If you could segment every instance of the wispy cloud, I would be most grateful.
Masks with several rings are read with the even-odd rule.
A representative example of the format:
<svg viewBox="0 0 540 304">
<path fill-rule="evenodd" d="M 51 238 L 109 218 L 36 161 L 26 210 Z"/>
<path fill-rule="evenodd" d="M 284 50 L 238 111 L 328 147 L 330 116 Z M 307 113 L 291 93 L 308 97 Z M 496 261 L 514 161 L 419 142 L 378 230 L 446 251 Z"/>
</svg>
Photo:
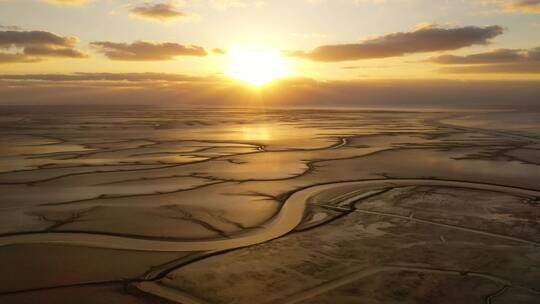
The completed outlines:
<svg viewBox="0 0 540 304">
<path fill-rule="evenodd" d="M 540 13 L 540 0 L 480 0 L 481 3 L 486 6 L 495 5 L 499 9 L 504 12 L 519 13 Z"/>
<path fill-rule="evenodd" d="M 528 50 L 518 49 L 500 49 L 483 53 L 479 53 L 463 56 L 445 55 L 432 58 L 429 61 L 439 64 L 448 65 L 453 65 L 450 67 L 439 68 L 439 72 L 446 73 L 480 74 L 489 73 L 520 74 L 524 73 L 535 74 L 540 73 L 540 47 Z"/>
<path fill-rule="evenodd" d="M 165 3 L 147 3 L 140 6 L 135 6 L 130 9 L 130 15 L 152 21 L 164 22 L 179 21 L 184 21 L 193 19 L 196 15 L 191 14 L 178 10 L 174 2 L 167 2 Z"/>
<path fill-rule="evenodd" d="M 523 62 L 540 62 L 540 47 L 539 47 L 528 50 L 518 49 L 499 49 L 481 53 L 477 53 L 463 56 L 445 55 L 431 58 L 429 61 L 441 64 L 483 64 L 500 63 Z"/>
<path fill-rule="evenodd" d="M 521 12 L 528 13 L 540 13 L 540 0 L 519 0 L 517 1 L 513 1 L 505 6 L 505 8 L 509 11 Z"/>
<path fill-rule="evenodd" d="M 192 82 L 209 81 L 215 78 L 210 77 L 199 77 L 180 74 L 162 73 L 152 73 L 148 72 L 144 73 L 94 73 L 76 72 L 78 73 L 66 74 L 0 74 L 0 79 L 5 80 L 33 80 L 57 82 L 88 81 L 131 81 L 135 82 L 142 81 L 169 81 L 173 82 L 180 81 L 190 81 Z"/>
<path fill-rule="evenodd" d="M 222 55 L 226 54 L 228 52 L 224 49 L 220 48 L 215 48 L 211 50 L 213 51 L 212 52 L 213 54 Z"/>
<path fill-rule="evenodd" d="M 10 25 L 1 25 L 0 23 L 0 30 L 6 30 L 17 31 L 22 30 L 22 28 L 18 26 Z"/>
<path fill-rule="evenodd" d="M 474 66 L 466 66 L 448 67 L 440 68 L 438 71 L 441 73 L 454 74 L 540 74 L 540 62 L 532 63 L 526 63 L 520 62 L 522 63 L 497 64 Z"/>
<path fill-rule="evenodd" d="M 156 61 L 171 60 L 178 56 L 205 56 L 209 53 L 202 47 L 193 45 L 184 45 L 172 42 L 165 42 L 159 43 L 143 41 L 138 41 L 131 43 L 119 43 L 107 41 L 97 41 L 89 44 L 111 60 L 136 61 Z"/>
</svg>

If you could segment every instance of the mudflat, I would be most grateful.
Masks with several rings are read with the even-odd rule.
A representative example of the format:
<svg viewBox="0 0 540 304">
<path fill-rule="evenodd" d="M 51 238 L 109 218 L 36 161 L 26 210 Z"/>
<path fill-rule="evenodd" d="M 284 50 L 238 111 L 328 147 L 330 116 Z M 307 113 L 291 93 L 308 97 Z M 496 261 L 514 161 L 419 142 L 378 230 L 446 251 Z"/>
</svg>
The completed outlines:
<svg viewBox="0 0 540 304">
<path fill-rule="evenodd" d="M 191 109 L 136 107 L 98 107 L 86 108 L 51 106 L 42 108 L 0 107 L 0 233 L 0 303 L 226 303 L 539 303 L 540 295 L 540 114 L 511 111 L 427 111 L 324 109 Z"/>
</svg>

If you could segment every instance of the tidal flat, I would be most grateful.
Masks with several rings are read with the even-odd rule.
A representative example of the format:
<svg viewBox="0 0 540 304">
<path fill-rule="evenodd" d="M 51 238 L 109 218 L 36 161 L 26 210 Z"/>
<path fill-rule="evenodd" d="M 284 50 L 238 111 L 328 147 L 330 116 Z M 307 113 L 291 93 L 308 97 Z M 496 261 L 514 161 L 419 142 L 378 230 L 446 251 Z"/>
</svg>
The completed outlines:
<svg viewBox="0 0 540 304">
<path fill-rule="evenodd" d="M 148 107 L 44 107 L 4 106 L 0 108 L 0 270 L 0 303 L 117 303 L 128 304 L 163 303 L 310 304 L 337 303 L 540 303 L 540 113 L 511 111 L 312 109 L 195 109 Z"/>
</svg>

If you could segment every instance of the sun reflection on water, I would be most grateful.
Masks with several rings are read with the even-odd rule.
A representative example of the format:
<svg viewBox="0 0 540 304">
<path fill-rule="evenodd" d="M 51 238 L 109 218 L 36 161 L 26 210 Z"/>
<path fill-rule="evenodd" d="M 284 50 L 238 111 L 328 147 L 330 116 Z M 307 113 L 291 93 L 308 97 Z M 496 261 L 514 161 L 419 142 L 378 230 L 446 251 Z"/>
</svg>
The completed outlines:
<svg viewBox="0 0 540 304">
<path fill-rule="evenodd" d="M 249 126 L 243 126 L 241 130 L 242 135 L 242 139 L 250 141 L 269 140 L 272 138 L 271 129 L 265 125 L 251 125 Z"/>
</svg>

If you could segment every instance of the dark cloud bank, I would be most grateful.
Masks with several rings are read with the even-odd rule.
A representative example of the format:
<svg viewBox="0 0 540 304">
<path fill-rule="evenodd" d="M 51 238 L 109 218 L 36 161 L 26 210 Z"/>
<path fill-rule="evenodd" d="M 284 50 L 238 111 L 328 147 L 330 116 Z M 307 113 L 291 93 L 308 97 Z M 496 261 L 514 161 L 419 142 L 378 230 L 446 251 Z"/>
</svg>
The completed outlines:
<svg viewBox="0 0 540 304">
<path fill-rule="evenodd" d="M 135 82 L 142 81 L 193 81 L 191 82 L 208 80 L 212 78 L 190 76 L 181 74 L 161 73 L 153 73 L 149 72 L 145 73 L 90 73 L 78 72 L 80 73 L 66 74 L 11 74 L 13 75 L 8 74 L 0 75 L 0 80 L 34 80 L 56 82 L 81 81 L 81 82 L 88 81 L 133 81 Z"/>
<path fill-rule="evenodd" d="M 72 104 L 95 105 L 99 104 L 114 105 L 199 106 L 246 107 L 263 104 L 269 107 L 343 107 L 400 108 L 404 109 L 419 108 L 506 108 L 519 109 L 532 108 L 540 110 L 540 81 L 462 81 L 440 80 L 381 80 L 359 81 L 318 81 L 310 79 L 286 79 L 259 90 L 234 81 L 219 77 L 196 77 L 172 74 L 144 73 L 113 74 L 109 73 L 79 73 L 66 75 L 0 75 L 0 104 L 7 105 Z"/>
</svg>

